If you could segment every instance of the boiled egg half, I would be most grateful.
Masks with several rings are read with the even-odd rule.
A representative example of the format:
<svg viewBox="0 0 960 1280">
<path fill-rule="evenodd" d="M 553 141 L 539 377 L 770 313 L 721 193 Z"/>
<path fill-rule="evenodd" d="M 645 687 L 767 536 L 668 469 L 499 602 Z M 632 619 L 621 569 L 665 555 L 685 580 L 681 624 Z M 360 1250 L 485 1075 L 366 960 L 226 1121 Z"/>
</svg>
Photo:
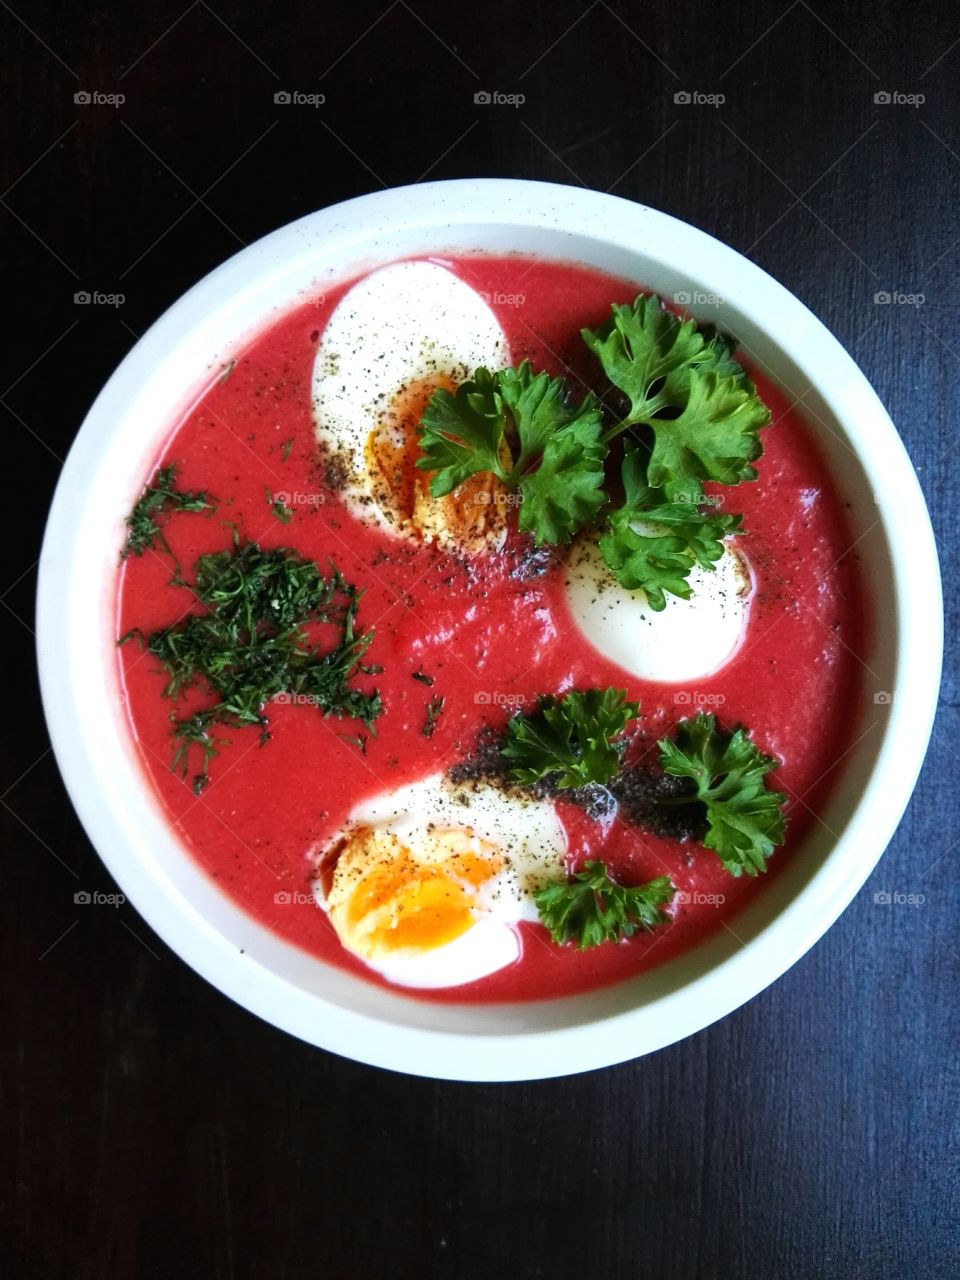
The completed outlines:
<svg viewBox="0 0 960 1280">
<path fill-rule="evenodd" d="M 376 270 L 351 287 L 333 311 L 319 341 L 312 383 L 315 436 L 332 465 L 327 468 L 353 515 L 403 536 L 436 543 L 446 548 L 475 552 L 500 544 L 505 534 L 505 509 L 499 481 L 489 473 L 471 478 L 441 500 L 429 495 L 430 475 L 414 466 L 419 450 L 418 424 L 431 394 L 440 387 L 452 391 L 481 365 L 493 371 L 509 363 L 508 343 L 495 315 L 480 294 L 439 262 L 419 260 L 399 262 Z"/>
<path fill-rule="evenodd" d="M 567 560 L 565 584 L 567 604 L 580 631 L 600 653 L 636 677 L 656 682 L 677 683 L 711 675 L 726 663 L 738 649 L 745 631 L 754 582 L 749 563 L 744 553 L 728 542 L 712 571 L 695 566 L 688 577 L 691 596 L 686 600 L 668 594 L 662 612 L 651 609 L 643 590 L 631 591 L 621 585 L 607 569 L 595 538 L 585 534 L 574 543 Z"/>
<path fill-rule="evenodd" d="M 563 874 L 567 844 L 553 804 L 481 782 L 455 783 L 438 773 L 357 807 L 342 835 L 319 853 L 315 894 L 344 947 L 389 981 L 416 989 L 458 986 L 486 976 L 518 960 L 522 945 L 516 927 L 521 921 L 538 919 L 532 894 L 548 880 Z"/>
</svg>

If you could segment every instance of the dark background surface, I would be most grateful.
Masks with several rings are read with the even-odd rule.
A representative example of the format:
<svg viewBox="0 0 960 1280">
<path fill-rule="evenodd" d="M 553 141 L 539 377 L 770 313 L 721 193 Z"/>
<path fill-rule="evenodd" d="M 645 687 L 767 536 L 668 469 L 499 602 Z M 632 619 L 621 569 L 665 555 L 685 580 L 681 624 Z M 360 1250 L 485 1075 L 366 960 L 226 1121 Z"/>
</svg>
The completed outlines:
<svg viewBox="0 0 960 1280">
<path fill-rule="evenodd" d="M 76 889 L 115 889 L 76 821 L 46 743 L 32 666 L 32 611 L 39 538 L 61 461 L 95 393 L 137 337 L 187 287 L 243 245 L 305 212 L 382 186 L 465 175 L 525 176 L 613 190 L 706 228 L 769 270 L 823 318 L 865 368 L 902 432 L 929 497 L 948 589 L 957 581 L 956 418 L 960 163 L 957 92 L 960 29 L 953 6 L 746 4 L 741 6 L 604 3 L 321 5 L 77 5 L 71 12 L 21 2 L 0 7 L 6 85 L 0 122 L 8 332 L 2 350 L 7 509 L 2 619 L 8 646 L 2 788 L 3 1183 L 0 1258 L 6 1274 L 28 1277 L 539 1276 L 956 1277 L 960 1272 L 957 1214 L 958 1023 L 956 602 L 949 590 L 944 704 L 918 791 L 893 846 L 838 924 L 777 985 L 708 1031 L 642 1061 L 572 1079 L 500 1087 L 433 1083 L 360 1067 L 293 1041 L 230 1003 L 184 966 L 132 911 L 74 906 Z M 480 88 L 527 96 L 520 109 L 473 104 Z M 282 89 L 326 94 L 323 108 L 274 105 Z M 76 290 L 124 293 L 120 308 L 74 305 Z M 675 104 L 678 90 L 725 94 L 721 107 Z M 874 903 L 881 890 L 925 896 L 922 908 Z M 77 91 L 125 94 L 122 106 L 75 104 Z M 925 95 L 922 106 L 874 102 L 878 91 Z M 923 294 L 923 304 L 875 304 L 875 293 Z"/>
</svg>

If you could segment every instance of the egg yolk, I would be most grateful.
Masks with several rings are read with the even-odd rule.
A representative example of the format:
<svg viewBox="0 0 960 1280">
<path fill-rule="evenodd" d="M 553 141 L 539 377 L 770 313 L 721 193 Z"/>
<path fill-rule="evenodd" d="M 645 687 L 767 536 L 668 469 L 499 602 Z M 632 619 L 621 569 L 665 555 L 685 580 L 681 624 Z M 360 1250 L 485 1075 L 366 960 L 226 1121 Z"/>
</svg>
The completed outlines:
<svg viewBox="0 0 960 1280">
<path fill-rule="evenodd" d="M 468 551 L 481 551 L 504 531 L 507 491 L 497 478 L 488 472 L 468 477 L 455 491 L 438 500 L 429 493 L 431 473 L 418 469 L 415 464 L 419 453 L 419 424 L 431 395 L 440 388 L 454 392 L 453 380 L 439 375 L 410 383 L 402 389 L 366 440 L 364 462 L 375 502 L 404 529 Z M 510 465 L 509 449 L 504 444 L 506 466 Z"/>
<path fill-rule="evenodd" d="M 344 946 L 366 960 L 378 960 L 401 953 L 418 954 L 448 944 L 466 932 L 476 921 L 478 889 L 500 871 L 504 861 L 496 846 L 473 835 L 469 830 L 456 829 L 424 833 L 409 844 L 392 832 L 368 827 L 349 833 L 340 846 L 327 900 L 328 915 Z"/>
</svg>

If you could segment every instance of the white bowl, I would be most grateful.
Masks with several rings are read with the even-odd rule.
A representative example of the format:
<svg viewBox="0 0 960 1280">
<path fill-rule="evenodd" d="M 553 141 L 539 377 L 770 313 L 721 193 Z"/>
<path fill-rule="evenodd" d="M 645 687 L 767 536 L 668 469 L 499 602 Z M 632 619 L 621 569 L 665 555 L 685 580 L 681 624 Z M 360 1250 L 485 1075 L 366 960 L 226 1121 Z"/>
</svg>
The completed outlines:
<svg viewBox="0 0 960 1280">
<path fill-rule="evenodd" d="M 319 211 L 264 238 L 219 267 L 175 304 L 134 347 L 99 395 L 74 443 L 56 491 L 42 551 L 38 597 L 38 648 L 44 706 L 57 759 L 83 826 L 124 893 L 165 942 L 221 991 L 271 1023 L 325 1049 L 371 1064 L 438 1078 L 499 1081 L 557 1076 L 613 1064 L 657 1049 L 712 1024 L 772 983 L 820 937 L 860 888 L 900 822 L 925 752 L 938 693 L 942 643 L 942 601 L 934 541 L 919 484 L 896 431 L 867 380 L 836 340 L 798 300 L 756 266 L 716 240 L 662 213 L 607 195 L 563 186 L 512 180 L 461 180 L 389 190 Z M 893 699 L 877 705 L 868 693 L 839 784 L 814 829 L 780 872 L 726 929 L 662 967 L 596 993 L 533 1003 L 486 1006 L 426 1003 L 364 982 L 277 939 L 216 888 L 176 839 L 140 769 L 119 705 L 115 647 L 113 581 L 123 522 L 174 422 L 220 362 L 276 310 L 349 276 L 397 257 L 457 250 L 509 251 L 585 262 L 638 281 L 665 295 L 705 293 L 725 300 L 709 311 L 800 404 L 846 499 L 876 617 L 867 682 Z"/>
</svg>

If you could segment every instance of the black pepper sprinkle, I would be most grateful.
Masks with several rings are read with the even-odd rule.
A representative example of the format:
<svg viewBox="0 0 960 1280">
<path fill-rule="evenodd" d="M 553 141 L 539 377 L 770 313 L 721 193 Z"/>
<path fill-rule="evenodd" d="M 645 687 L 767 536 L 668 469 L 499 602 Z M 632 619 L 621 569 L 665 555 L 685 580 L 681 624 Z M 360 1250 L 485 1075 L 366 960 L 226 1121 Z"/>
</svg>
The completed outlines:
<svg viewBox="0 0 960 1280">
<path fill-rule="evenodd" d="M 339 455 L 331 455 L 324 460 L 323 473 L 324 482 L 329 489 L 334 492 L 340 492 L 346 487 L 349 476 L 349 470 L 344 458 Z"/>
<path fill-rule="evenodd" d="M 548 570 L 555 559 L 555 553 L 548 547 L 536 548 L 531 541 L 516 550 L 511 558 L 512 562 L 509 572 L 512 579 L 521 581 L 543 576 Z"/>
<path fill-rule="evenodd" d="M 537 799 L 555 799 L 560 797 L 577 805 L 594 821 L 608 822 L 619 812 L 624 819 L 661 837 L 680 841 L 701 840 L 707 832 L 703 805 L 692 799 L 690 804 L 663 804 L 694 793 L 695 785 L 692 779 L 675 778 L 652 768 L 634 766 L 624 768 L 608 785 L 590 784 L 579 788 L 561 789 L 557 784 L 558 775 L 549 775 L 536 783 L 522 788 L 525 793 Z M 500 753 L 504 735 L 487 725 L 480 730 L 471 757 L 451 767 L 448 776 L 455 785 L 482 781 L 506 789 L 514 785 L 509 782 L 509 764 Z"/>
<path fill-rule="evenodd" d="M 644 827 L 657 836 L 683 841 L 692 840 L 702 841 L 706 833 L 705 811 L 702 803 L 692 799 L 689 804 L 662 804 L 665 799 L 672 802 L 695 793 L 696 785 L 692 779 L 675 777 L 653 769 L 636 767 L 623 770 L 609 785 L 609 789 L 618 802 L 623 816 L 635 825 Z"/>
</svg>

